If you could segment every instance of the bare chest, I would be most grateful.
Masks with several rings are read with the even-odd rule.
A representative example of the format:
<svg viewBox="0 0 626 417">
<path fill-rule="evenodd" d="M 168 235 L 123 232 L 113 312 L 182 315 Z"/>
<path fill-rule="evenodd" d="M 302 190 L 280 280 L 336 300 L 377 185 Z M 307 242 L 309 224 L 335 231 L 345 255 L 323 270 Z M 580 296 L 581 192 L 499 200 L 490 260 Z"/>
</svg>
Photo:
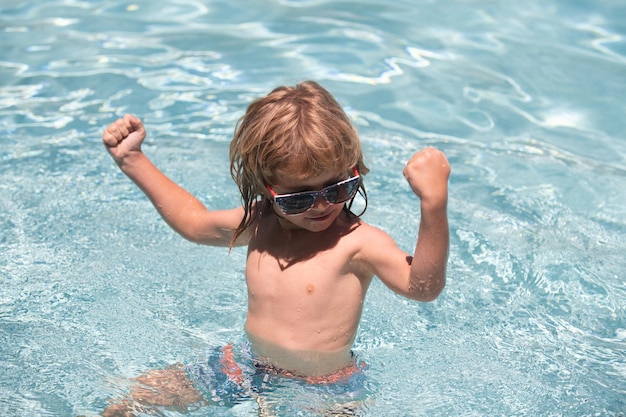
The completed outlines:
<svg viewBox="0 0 626 417">
<path fill-rule="evenodd" d="M 319 299 L 329 300 L 336 291 L 355 291 L 350 282 L 358 279 L 348 267 L 349 263 L 345 260 L 319 254 L 309 259 L 290 260 L 277 258 L 268 253 L 251 251 L 248 256 L 246 268 L 246 276 L 249 295 L 257 299 L 271 299 L 275 302 L 314 302 Z"/>
<path fill-rule="evenodd" d="M 272 225 L 273 218 L 268 216 L 267 222 L 261 224 L 249 245 L 246 266 L 246 276 L 248 291 L 249 315 L 266 317 L 279 316 L 286 320 L 289 314 L 298 314 L 305 318 L 321 317 L 328 314 L 329 309 L 343 310 L 353 317 L 358 313 L 371 277 L 361 272 L 352 260 L 358 246 L 352 237 L 355 228 L 350 224 L 330 228 L 325 231 L 313 233 L 301 231 L 288 232 Z"/>
</svg>

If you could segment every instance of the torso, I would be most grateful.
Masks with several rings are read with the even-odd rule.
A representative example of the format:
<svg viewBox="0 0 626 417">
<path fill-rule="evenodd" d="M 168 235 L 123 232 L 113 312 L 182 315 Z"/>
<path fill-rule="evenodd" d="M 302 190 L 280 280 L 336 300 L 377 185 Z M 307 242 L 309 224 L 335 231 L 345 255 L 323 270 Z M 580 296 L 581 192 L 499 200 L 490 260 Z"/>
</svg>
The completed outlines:
<svg viewBox="0 0 626 417">
<path fill-rule="evenodd" d="M 309 232 L 305 230 L 285 230 L 279 226 L 276 216 L 271 212 L 259 215 L 257 231 L 252 234 L 249 244 L 246 272 L 248 291 L 248 312 L 246 328 L 256 354 L 278 367 L 306 376 L 328 374 L 351 363 L 350 349 L 355 338 L 366 292 L 373 275 L 363 270 L 352 260 L 359 247 L 358 230 L 362 225 L 359 220 L 343 212 L 331 227 L 321 232 Z"/>
</svg>

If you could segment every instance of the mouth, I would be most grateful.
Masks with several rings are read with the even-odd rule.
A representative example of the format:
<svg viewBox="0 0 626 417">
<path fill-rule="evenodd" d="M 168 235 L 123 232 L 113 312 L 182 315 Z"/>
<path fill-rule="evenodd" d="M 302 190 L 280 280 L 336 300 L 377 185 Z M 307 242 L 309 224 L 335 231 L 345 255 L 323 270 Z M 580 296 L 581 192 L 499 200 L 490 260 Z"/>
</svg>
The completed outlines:
<svg viewBox="0 0 626 417">
<path fill-rule="evenodd" d="M 308 216 L 309 220 L 316 221 L 323 221 L 329 219 L 332 215 L 334 213 L 330 212 L 327 212 L 329 213 L 324 213 L 312 216 Z"/>
</svg>

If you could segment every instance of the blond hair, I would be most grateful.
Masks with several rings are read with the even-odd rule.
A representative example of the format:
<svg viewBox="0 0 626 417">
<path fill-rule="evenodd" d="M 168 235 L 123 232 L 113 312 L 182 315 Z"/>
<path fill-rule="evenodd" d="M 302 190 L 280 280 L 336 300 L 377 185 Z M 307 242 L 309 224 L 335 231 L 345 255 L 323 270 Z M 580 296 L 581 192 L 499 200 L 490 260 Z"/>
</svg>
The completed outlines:
<svg viewBox="0 0 626 417">
<path fill-rule="evenodd" d="M 305 81 L 293 87 L 282 86 L 275 89 L 268 95 L 252 102 L 244 115 L 237 124 L 230 148 L 230 166 L 231 174 L 241 193 L 245 214 L 232 242 L 254 222 L 253 207 L 259 197 L 270 198 L 265 185 L 274 183 L 279 177 L 288 176 L 295 179 L 304 180 L 330 171 L 345 170 L 349 172 L 355 166 L 363 177 L 369 170 L 364 164 L 358 134 L 340 105 L 328 91 L 314 81 Z M 359 191 L 368 203 L 365 191 L 361 180 Z"/>
</svg>

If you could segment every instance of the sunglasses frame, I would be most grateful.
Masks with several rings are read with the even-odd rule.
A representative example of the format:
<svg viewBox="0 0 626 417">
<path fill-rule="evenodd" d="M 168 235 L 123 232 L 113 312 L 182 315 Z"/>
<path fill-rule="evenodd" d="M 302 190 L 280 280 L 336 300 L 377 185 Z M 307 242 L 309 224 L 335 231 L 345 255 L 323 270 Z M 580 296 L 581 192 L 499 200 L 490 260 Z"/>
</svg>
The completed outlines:
<svg viewBox="0 0 626 417">
<path fill-rule="evenodd" d="M 330 185 L 318 191 L 307 191 L 284 194 L 277 194 L 269 184 L 265 184 L 267 189 L 273 198 L 273 200 L 284 215 L 298 215 L 307 212 L 313 207 L 320 196 L 324 197 L 324 198 L 327 203 L 332 205 L 345 203 L 355 197 L 359 187 L 358 183 L 354 190 L 348 198 L 339 202 L 332 202 L 328 200 L 327 193 L 333 189 L 341 186 L 346 183 L 356 180 L 360 183 L 360 174 L 355 166 L 353 169 L 353 176 L 349 178 Z M 310 206 L 303 210 L 293 213 L 289 213 L 285 211 L 280 202 L 281 199 L 292 197 L 302 195 L 312 196 L 313 198 Z"/>
</svg>

